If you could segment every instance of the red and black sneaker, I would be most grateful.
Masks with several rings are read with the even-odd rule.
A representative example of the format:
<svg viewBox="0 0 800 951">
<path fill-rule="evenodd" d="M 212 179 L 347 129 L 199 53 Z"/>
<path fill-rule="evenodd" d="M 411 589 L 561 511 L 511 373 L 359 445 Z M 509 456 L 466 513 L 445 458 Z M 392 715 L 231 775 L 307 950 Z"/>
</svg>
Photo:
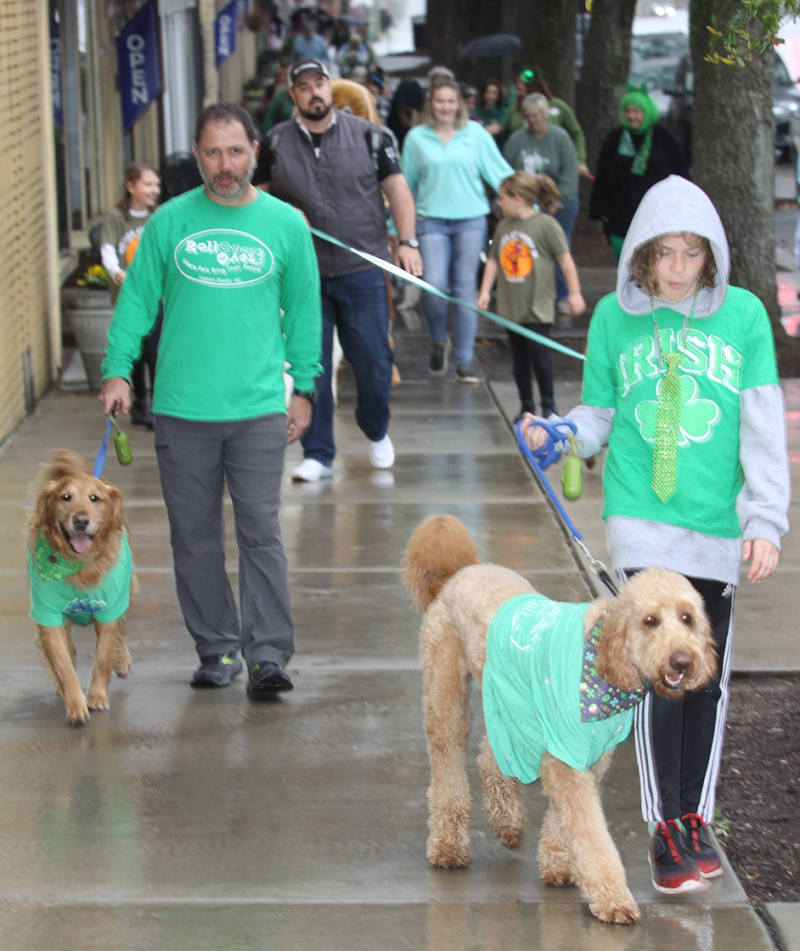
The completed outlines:
<svg viewBox="0 0 800 951">
<path fill-rule="evenodd" d="M 718 853 L 711 845 L 707 827 L 701 817 L 694 813 L 688 813 L 680 819 L 685 831 L 684 844 L 703 877 L 707 879 L 718 877 L 723 871 Z"/>
<path fill-rule="evenodd" d="M 691 854 L 687 851 L 680 826 L 673 820 L 658 822 L 650 842 L 649 857 L 653 884 L 656 890 L 665 894 L 677 894 L 704 888 L 705 882 Z"/>
</svg>

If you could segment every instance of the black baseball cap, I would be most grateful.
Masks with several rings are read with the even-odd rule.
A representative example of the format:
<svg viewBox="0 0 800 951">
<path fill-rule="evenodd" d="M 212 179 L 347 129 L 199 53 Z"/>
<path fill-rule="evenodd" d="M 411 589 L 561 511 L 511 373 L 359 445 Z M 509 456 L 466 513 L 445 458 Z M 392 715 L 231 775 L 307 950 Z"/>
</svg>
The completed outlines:
<svg viewBox="0 0 800 951">
<path fill-rule="evenodd" d="M 316 72 L 320 73 L 326 77 L 330 78 L 330 73 L 327 67 L 322 62 L 317 59 L 310 58 L 299 61 L 291 67 L 289 74 L 290 85 L 294 86 L 298 80 L 303 74 L 311 72 Z"/>
</svg>

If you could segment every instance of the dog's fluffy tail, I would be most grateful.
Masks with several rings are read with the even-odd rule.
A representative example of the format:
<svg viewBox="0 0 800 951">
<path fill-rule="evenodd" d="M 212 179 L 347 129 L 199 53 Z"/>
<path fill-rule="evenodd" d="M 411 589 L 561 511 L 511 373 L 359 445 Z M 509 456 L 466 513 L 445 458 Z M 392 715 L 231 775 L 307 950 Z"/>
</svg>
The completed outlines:
<svg viewBox="0 0 800 951">
<path fill-rule="evenodd" d="M 420 613 L 424 613 L 449 578 L 462 568 L 478 563 L 475 543 L 467 527 L 455 515 L 428 516 L 417 527 L 410 538 L 404 557 L 403 581 Z"/>
</svg>

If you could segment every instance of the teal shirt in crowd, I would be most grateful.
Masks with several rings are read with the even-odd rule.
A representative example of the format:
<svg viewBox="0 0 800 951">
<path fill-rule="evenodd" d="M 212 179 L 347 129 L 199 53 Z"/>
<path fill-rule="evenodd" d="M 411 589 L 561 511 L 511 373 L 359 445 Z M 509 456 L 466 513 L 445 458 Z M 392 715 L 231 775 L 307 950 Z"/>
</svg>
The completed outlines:
<svg viewBox="0 0 800 951">
<path fill-rule="evenodd" d="M 432 128 L 424 124 L 411 129 L 405 138 L 402 155 L 402 171 L 415 195 L 418 216 L 460 221 L 489 214 L 490 205 L 485 192 L 484 182 L 497 192 L 501 180 L 513 174 L 513 169 L 502 157 L 492 136 L 476 122 L 469 121 L 444 145 Z"/>
<path fill-rule="evenodd" d="M 581 720 L 581 688 L 584 651 L 584 618 L 589 605 L 585 603 L 560 603 L 536 594 L 525 594 L 508 599 L 494 614 L 487 633 L 486 658 L 482 676 L 482 696 L 487 735 L 501 773 L 530 784 L 539 777 L 541 759 L 546 751 L 578 772 L 587 769 L 629 735 L 634 715 L 632 709 L 592 722 Z"/>
</svg>

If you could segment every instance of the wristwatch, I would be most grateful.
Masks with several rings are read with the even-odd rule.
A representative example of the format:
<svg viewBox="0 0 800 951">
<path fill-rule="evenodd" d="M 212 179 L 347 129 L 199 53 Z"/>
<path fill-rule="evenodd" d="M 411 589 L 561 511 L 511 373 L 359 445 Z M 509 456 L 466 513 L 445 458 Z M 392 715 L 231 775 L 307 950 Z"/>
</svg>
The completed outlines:
<svg viewBox="0 0 800 951">
<path fill-rule="evenodd" d="M 401 246 L 407 246 L 413 249 L 419 249 L 419 242 L 417 238 L 410 238 L 408 239 L 401 240 L 397 243 Z"/>
<path fill-rule="evenodd" d="M 293 390 L 293 396 L 297 396 L 303 398 L 307 400 L 313 405 L 316 399 L 316 390 L 306 391 L 302 391 L 295 388 Z"/>
</svg>

